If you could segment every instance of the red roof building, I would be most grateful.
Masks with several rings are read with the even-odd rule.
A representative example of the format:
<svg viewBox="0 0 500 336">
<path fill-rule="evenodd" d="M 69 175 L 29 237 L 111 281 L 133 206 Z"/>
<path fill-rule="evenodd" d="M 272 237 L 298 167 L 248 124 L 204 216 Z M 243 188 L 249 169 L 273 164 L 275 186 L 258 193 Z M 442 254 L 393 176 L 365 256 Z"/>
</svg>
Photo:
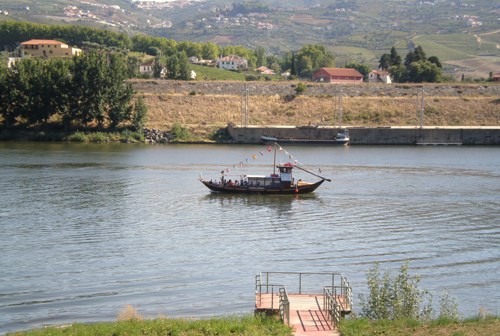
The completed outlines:
<svg viewBox="0 0 500 336">
<path fill-rule="evenodd" d="M 316 82 L 337 83 L 363 83 L 363 75 L 355 69 L 349 68 L 320 68 L 314 72 L 312 76 L 312 80 Z"/>
</svg>

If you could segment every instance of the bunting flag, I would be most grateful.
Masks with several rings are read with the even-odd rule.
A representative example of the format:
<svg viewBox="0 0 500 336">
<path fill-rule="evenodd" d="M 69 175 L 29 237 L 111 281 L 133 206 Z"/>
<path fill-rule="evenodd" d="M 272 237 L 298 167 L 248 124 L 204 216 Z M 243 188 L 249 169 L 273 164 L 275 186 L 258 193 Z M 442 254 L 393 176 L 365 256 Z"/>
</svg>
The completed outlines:
<svg viewBox="0 0 500 336">
<path fill-rule="evenodd" d="M 236 166 L 243 167 L 247 164 L 248 164 L 250 158 L 257 160 L 258 156 L 257 154 L 253 154 L 249 157 L 245 158 L 245 160 L 241 161 L 237 164 L 232 164 L 232 169 L 236 169 L 238 167 Z M 300 163 L 299 162 L 292 154 L 287 151 L 282 147 L 278 145 L 278 147 L 279 151 L 284 153 L 289 158 L 287 159 L 291 160 L 295 165 Z M 231 169 L 230 168 L 226 168 L 221 171 L 221 174 L 229 173 Z M 259 150 L 260 156 L 264 156 L 265 152 L 264 150 Z M 267 146 L 267 152 L 271 152 L 272 151 L 272 147 L 271 146 Z M 321 169 L 319 169 L 320 174 L 321 173 Z"/>
</svg>

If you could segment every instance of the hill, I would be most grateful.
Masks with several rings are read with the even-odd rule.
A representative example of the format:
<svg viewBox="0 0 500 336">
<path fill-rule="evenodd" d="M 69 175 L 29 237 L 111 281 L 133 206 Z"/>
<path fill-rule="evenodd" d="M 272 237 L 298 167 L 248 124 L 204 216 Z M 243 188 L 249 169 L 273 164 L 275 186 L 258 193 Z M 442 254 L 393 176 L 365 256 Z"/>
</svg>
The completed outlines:
<svg viewBox="0 0 500 336">
<path fill-rule="evenodd" d="M 306 0 L 295 0 L 284 2 L 266 0 L 241 2 L 229 0 L 209 0 L 202 2 L 191 0 L 176 0 L 165 2 L 139 2 L 127 0 L 92 0 L 75 2 L 68 0 L 40 0 L 35 2 L 28 0 L 4 0 L 0 5 L 0 20 L 15 20 L 48 23 L 86 25 L 134 34 L 143 33 L 177 40 L 212 41 L 223 45 L 230 44 L 254 48 L 258 46 L 265 46 L 269 55 L 276 55 L 289 50 L 297 50 L 304 44 L 316 43 L 326 45 L 335 52 L 337 65 L 341 66 L 347 62 L 357 61 L 375 68 L 381 55 L 395 45 L 401 55 L 405 55 L 411 46 L 421 44 L 429 55 L 438 56 L 449 73 L 472 78 L 487 77 L 490 72 L 500 72 L 500 31 L 497 18 L 500 12 L 500 7 L 496 2 L 487 0 L 468 1 L 434 0 L 430 1 L 394 0 L 390 2 L 379 0 L 318 0 L 314 2 Z"/>
</svg>

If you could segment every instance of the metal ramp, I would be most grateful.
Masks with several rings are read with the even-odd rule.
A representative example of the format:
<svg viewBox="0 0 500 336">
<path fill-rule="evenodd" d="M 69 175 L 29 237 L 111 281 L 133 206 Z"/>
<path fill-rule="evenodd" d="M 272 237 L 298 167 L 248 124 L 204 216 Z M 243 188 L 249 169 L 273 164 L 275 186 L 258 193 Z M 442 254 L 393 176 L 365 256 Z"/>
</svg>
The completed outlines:
<svg viewBox="0 0 500 336">
<path fill-rule="evenodd" d="M 281 320 L 294 329 L 294 335 L 298 336 L 315 335 L 319 336 L 336 334 L 336 327 L 340 319 L 351 312 L 352 302 L 352 290 L 347 281 L 341 273 L 321 272 L 317 273 L 309 272 L 263 272 L 255 277 L 256 312 L 279 313 Z"/>
</svg>

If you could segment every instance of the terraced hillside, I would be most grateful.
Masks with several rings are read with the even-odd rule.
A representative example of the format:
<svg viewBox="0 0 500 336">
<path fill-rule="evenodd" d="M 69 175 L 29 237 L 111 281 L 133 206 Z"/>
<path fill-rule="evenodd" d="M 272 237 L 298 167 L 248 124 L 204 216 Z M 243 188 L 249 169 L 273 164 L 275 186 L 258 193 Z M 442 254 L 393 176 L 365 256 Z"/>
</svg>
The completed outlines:
<svg viewBox="0 0 500 336">
<path fill-rule="evenodd" d="M 315 1 L 303 0 L 280 1 L 270 0 L 260 0 L 253 2 L 253 6 L 234 9 L 234 4 L 243 2 L 228 0 L 208 0 L 203 2 L 191 0 L 179 0 L 145 3 L 128 0 L 92 0 L 82 1 L 60 0 L 3 0 L 0 4 L 0 20 L 13 20 L 49 23 L 86 25 L 127 32 L 131 34 L 142 33 L 183 41 L 213 41 L 222 45 L 242 45 L 253 49 L 258 46 L 265 47 L 269 55 L 280 55 L 283 51 L 298 50 L 302 45 L 314 43 L 323 44 L 334 51 L 337 65 L 341 66 L 348 62 L 357 61 L 375 68 L 381 55 L 396 46 L 400 55 L 406 55 L 412 45 L 422 45 L 428 56 L 438 56 L 448 73 L 459 78 L 487 78 L 490 72 L 500 72 L 500 29 L 498 21 L 500 9 L 497 1 L 485 0 L 465 1 L 440 0 L 424 1 L 393 0 L 389 2 L 381 0 L 319 0 Z"/>
</svg>

